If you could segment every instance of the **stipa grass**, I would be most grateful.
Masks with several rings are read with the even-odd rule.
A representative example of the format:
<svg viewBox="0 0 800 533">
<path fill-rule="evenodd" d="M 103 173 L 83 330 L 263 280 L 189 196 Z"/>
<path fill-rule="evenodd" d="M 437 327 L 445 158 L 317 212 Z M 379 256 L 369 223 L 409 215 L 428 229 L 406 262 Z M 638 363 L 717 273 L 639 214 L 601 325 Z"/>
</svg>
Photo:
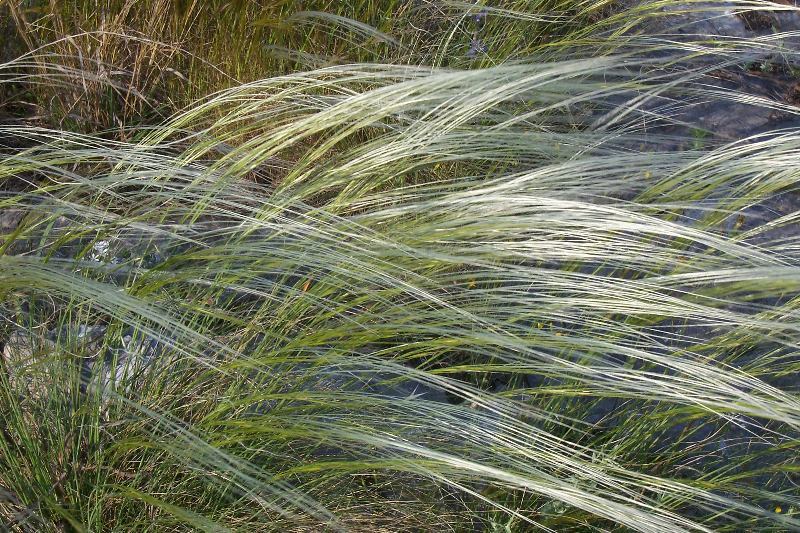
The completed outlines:
<svg viewBox="0 0 800 533">
<path fill-rule="evenodd" d="M 798 247 L 795 232 L 799 137 L 794 129 L 732 143 L 711 139 L 700 149 L 657 151 L 674 140 L 675 103 L 722 97 L 797 114 L 796 108 L 709 86 L 706 75 L 772 48 L 770 44 L 739 42 L 736 52 L 692 45 L 667 57 L 652 40 L 624 54 L 588 60 L 525 61 L 472 71 L 369 64 L 337 66 L 244 84 L 211 96 L 130 142 L 29 126 L 6 127 L 1 135 L 25 140 L 0 163 L 0 180 L 29 183 L 3 189 L 0 208 L 18 214 L 3 236 L 0 277 L 3 312 L 0 457 L 1 517 L 21 530 L 185 529 L 222 530 L 547 530 L 730 531 L 798 528 L 796 463 L 800 414 L 797 385 Z M 762 220 L 749 214 L 757 206 L 782 213 Z"/>
</svg>

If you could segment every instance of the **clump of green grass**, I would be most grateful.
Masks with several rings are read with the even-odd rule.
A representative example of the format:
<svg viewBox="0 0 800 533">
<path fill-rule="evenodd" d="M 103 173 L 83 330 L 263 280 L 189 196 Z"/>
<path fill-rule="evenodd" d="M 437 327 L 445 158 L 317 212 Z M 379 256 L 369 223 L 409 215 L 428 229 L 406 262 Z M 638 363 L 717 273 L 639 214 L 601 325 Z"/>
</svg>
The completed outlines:
<svg viewBox="0 0 800 533">
<path fill-rule="evenodd" d="M 570 48 L 478 70 L 366 62 L 273 76 L 222 90 L 150 127 L 123 126 L 122 136 L 30 126 L 0 126 L 0 137 L 18 140 L 0 165 L 0 210 L 14 222 L 0 227 L 0 344 L 0 518 L 18 530 L 335 530 L 380 531 L 548 530 L 731 531 L 799 528 L 796 465 L 800 411 L 797 384 L 798 237 L 784 231 L 798 220 L 796 206 L 769 220 L 739 222 L 740 213 L 797 195 L 799 135 L 792 129 L 726 145 L 710 138 L 679 152 L 648 149 L 672 138 L 657 128 L 673 123 L 664 106 L 709 98 L 744 99 L 748 96 L 709 87 L 704 74 L 738 63 L 723 47 L 686 45 L 680 49 L 650 40 L 602 57 L 582 57 Z M 771 43 L 739 42 L 739 52 L 763 52 Z"/>
<path fill-rule="evenodd" d="M 463 68 L 487 66 L 544 52 L 556 53 L 566 47 L 606 44 L 605 49 L 614 46 L 601 36 L 636 23 L 653 11 L 643 6 L 636 9 L 613 9 L 615 4 L 605 0 L 578 3 L 559 0 L 513 1 L 499 8 L 488 3 L 445 0 L 432 2 L 400 1 L 371 2 L 289 1 L 209 1 L 165 2 L 158 0 L 86 0 L 56 4 L 40 1 L 0 4 L 0 14 L 12 31 L 15 24 L 21 43 L 32 54 L 22 68 L 35 67 L 48 83 L 29 83 L 19 100 L 24 100 L 30 111 L 56 127 L 85 132 L 113 129 L 121 136 L 133 124 L 158 122 L 210 93 L 277 74 L 341 64 L 372 62 Z M 479 41 L 481 53 L 471 55 L 469 51 Z"/>
</svg>

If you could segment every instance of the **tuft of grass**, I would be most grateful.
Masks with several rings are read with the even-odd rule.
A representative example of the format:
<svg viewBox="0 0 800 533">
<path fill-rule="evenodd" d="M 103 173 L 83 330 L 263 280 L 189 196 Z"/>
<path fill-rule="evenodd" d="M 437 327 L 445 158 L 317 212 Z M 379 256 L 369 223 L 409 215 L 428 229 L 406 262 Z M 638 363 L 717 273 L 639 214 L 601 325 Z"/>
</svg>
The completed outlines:
<svg viewBox="0 0 800 533">
<path fill-rule="evenodd" d="M 16 68 L 28 73 L 34 65 L 47 82 L 29 83 L 23 99 L 31 112 L 53 126 L 84 132 L 115 129 L 120 136 L 133 124 L 157 122 L 213 92 L 278 74 L 341 64 L 372 62 L 462 68 L 488 66 L 537 54 L 557 54 L 565 49 L 590 46 L 598 50 L 612 50 L 624 42 L 622 34 L 642 20 L 657 14 L 662 2 L 649 0 L 634 8 L 603 0 L 579 3 L 561 0 L 511 1 L 497 7 L 489 3 L 454 0 L 434 1 L 346 1 L 313 0 L 308 2 L 243 0 L 239 1 L 86 0 L 56 3 L 39 0 L 21 2 L 14 0 L 0 6 L 0 15 L 31 55 Z"/>
<path fill-rule="evenodd" d="M 174 113 L 167 112 L 190 94 L 177 94 L 161 115 L 139 112 L 162 97 L 140 91 L 143 107 L 122 116 L 112 132 L 69 122 L 0 125 L 0 348 L 0 520 L 20 531 L 98 530 L 597 531 L 722 531 L 798 529 L 797 460 L 800 427 L 798 298 L 800 286 L 797 225 L 800 134 L 792 128 L 729 143 L 686 126 L 684 111 L 713 98 L 797 116 L 798 107 L 709 84 L 714 73 L 743 66 L 753 56 L 778 53 L 793 63 L 798 53 L 769 40 L 681 44 L 619 33 L 602 39 L 595 32 L 619 23 L 605 10 L 585 40 L 577 23 L 560 43 L 511 45 L 498 61 L 451 56 L 458 38 L 490 40 L 493 31 L 521 39 L 531 24 L 563 23 L 555 9 L 544 17 L 535 8 L 560 5 L 570 17 L 597 15 L 609 2 L 488 5 L 486 25 L 469 22 L 474 3 L 357 3 L 371 17 L 388 10 L 442 9 L 436 20 L 451 31 L 429 45 L 348 15 L 353 6 L 303 6 L 280 20 L 350 52 L 362 54 L 356 39 L 378 40 L 382 63 L 363 56 L 299 71 L 274 65 L 266 77 L 222 87 Z M 61 41 L 0 66 L 1 83 L 36 85 L 47 91 L 110 83 L 85 66 L 50 53 Z M 188 2 L 158 4 L 189 20 L 207 8 Z M 128 2 L 87 14 L 116 13 L 121 21 L 149 3 Z M 322 45 L 283 44 L 287 53 L 329 55 Z M 250 23 L 255 4 L 241 2 L 237 23 Z M 139 47 L 108 44 L 141 55 L 152 36 Z M 64 16 L 52 9 L 37 26 Z M 261 12 L 257 27 L 277 26 Z M 592 39 L 606 47 L 580 51 Z M 80 38 L 109 38 L 106 29 Z M 97 111 L 98 126 L 114 113 Z M 236 49 L 232 63 L 251 57 Z"/>
</svg>

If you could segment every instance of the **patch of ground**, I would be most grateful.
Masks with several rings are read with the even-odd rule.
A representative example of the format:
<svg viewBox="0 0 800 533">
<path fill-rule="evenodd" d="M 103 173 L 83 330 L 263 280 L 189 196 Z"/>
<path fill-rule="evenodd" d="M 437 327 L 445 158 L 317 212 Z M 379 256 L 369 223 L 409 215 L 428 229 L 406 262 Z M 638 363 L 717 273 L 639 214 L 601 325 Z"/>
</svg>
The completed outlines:
<svg viewBox="0 0 800 533">
<path fill-rule="evenodd" d="M 787 93 L 787 97 L 786 98 L 788 103 L 795 105 L 800 106 L 800 81 L 792 86 Z"/>
<path fill-rule="evenodd" d="M 766 31 L 778 28 L 778 20 L 769 13 L 760 11 L 744 11 L 735 14 L 744 24 L 749 31 L 759 32 Z"/>
</svg>

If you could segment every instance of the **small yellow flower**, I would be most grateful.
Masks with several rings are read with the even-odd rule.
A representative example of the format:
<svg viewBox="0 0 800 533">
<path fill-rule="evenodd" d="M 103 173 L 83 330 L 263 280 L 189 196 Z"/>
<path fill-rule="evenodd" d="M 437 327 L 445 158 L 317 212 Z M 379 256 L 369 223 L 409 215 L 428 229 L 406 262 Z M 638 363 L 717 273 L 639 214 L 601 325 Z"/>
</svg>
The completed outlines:
<svg viewBox="0 0 800 533">
<path fill-rule="evenodd" d="M 781 513 L 782 511 L 782 510 L 781 506 L 776 506 L 775 511 L 777 513 Z"/>
</svg>

